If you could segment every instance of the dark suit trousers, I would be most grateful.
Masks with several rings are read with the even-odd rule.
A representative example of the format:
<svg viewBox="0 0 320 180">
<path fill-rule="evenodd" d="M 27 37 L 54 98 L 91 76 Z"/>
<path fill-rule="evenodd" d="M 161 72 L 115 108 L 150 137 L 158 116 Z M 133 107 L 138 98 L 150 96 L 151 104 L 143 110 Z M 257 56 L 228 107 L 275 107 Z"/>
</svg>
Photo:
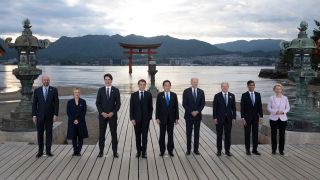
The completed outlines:
<svg viewBox="0 0 320 180">
<path fill-rule="evenodd" d="M 271 134 L 272 152 L 276 152 L 277 148 L 277 132 L 279 128 L 279 152 L 283 152 L 284 151 L 285 137 L 285 130 L 287 125 L 287 121 L 281 121 L 280 119 L 276 121 L 270 120 Z"/>
<path fill-rule="evenodd" d="M 50 119 L 46 117 L 43 120 L 37 121 L 37 136 L 39 148 L 39 152 L 43 152 L 44 148 L 44 131 L 46 131 L 46 151 L 47 153 L 51 152 L 52 138 L 53 120 L 52 118 Z"/>
<path fill-rule="evenodd" d="M 224 147 L 226 152 L 230 152 L 231 140 L 231 134 L 232 124 L 232 120 L 228 120 L 226 117 L 225 120 L 222 122 L 218 122 L 217 126 L 216 124 L 217 140 L 217 149 L 220 153 L 222 149 L 222 137 L 224 131 Z"/>
<path fill-rule="evenodd" d="M 72 141 L 74 152 L 75 153 L 80 153 L 83 145 L 83 139 L 84 138 L 80 137 L 80 130 L 78 126 L 79 125 L 75 125 L 74 129 L 74 133 Z"/>
<path fill-rule="evenodd" d="M 136 148 L 138 153 L 143 152 L 141 153 L 145 153 L 147 148 L 148 136 L 149 125 L 150 121 L 148 119 L 147 121 L 137 122 L 135 126 L 134 127 L 136 139 Z"/>
<path fill-rule="evenodd" d="M 192 118 L 188 119 L 186 119 L 186 128 L 187 144 L 187 151 L 191 151 L 191 143 L 192 131 L 194 128 L 194 151 L 198 151 L 199 145 L 199 136 L 201 120 L 196 120 Z"/>
<path fill-rule="evenodd" d="M 159 140 L 160 152 L 163 153 L 164 153 L 166 149 L 165 146 L 165 137 L 166 131 L 168 135 L 168 139 L 167 148 L 168 152 L 173 152 L 174 147 L 173 134 L 174 124 L 168 123 L 170 122 L 165 123 L 161 122 L 160 125 L 160 136 Z"/>
<path fill-rule="evenodd" d="M 260 118 L 256 119 L 247 120 L 247 124 L 248 125 L 244 126 L 245 138 L 245 146 L 246 150 L 250 151 L 250 141 L 251 131 L 252 133 L 252 143 L 253 147 L 252 151 L 257 151 L 258 141 L 258 131 L 259 119 Z"/>
<path fill-rule="evenodd" d="M 111 131 L 111 135 L 112 141 L 111 139 L 112 145 L 112 149 L 115 154 L 117 151 L 118 140 L 117 137 L 117 120 L 115 119 L 111 119 L 111 121 L 108 117 L 107 119 L 100 117 L 99 120 L 99 146 L 100 152 L 103 152 L 105 144 L 105 137 L 107 125 L 109 122 L 110 133 Z"/>
</svg>

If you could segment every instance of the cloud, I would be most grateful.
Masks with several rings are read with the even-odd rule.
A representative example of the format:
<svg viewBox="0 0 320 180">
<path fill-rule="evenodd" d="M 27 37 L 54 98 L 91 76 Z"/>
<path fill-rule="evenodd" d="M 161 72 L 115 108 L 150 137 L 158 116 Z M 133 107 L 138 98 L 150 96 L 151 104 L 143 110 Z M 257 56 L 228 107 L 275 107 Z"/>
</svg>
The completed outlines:
<svg viewBox="0 0 320 180">
<path fill-rule="evenodd" d="M 263 0 L 259 1 L 253 0 L 244 0 L 240 1 L 232 0 L 174 0 L 92 0 L 88 1 L 80 0 L 22 0 L 18 1 L 0 1 L 0 17 L 2 17 L 0 24 L 0 36 L 2 37 L 7 34 L 16 34 L 23 30 L 21 23 L 24 18 L 30 18 L 32 25 L 32 31 L 41 36 L 56 39 L 62 36 L 80 36 L 88 34 L 106 34 L 110 35 L 117 34 L 125 35 L 136 34 L 145 36 L 170 35 L 178 38 L 203 40 L 213 44 L 216 43 L 244 39 L 249 40 L 263 38 L 291 39 L 297 37 L 297 32 L 296 28 L 302 19 L 309 22 L 309 33 L 310 35 L 314 27 L 313 20 L 319 17 L 317 10 L 317 2 L 313 0 L 306 0 L 302 2 L 298 0 Z"/>
</svg>

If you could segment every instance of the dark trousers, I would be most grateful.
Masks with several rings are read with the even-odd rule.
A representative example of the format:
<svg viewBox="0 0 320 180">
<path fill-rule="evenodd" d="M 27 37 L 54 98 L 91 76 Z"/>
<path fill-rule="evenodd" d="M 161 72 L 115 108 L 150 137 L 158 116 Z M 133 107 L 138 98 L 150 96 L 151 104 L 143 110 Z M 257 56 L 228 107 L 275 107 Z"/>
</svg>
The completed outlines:
<svg viewBox="0 0 320 180">
<path fill-rule="evenodd" d="M 48 153 L 50 152 L 51 154 L 52 138 L 53 120 L 54 119 L 46 117 L 42 120 L 37 121 L 37 137 L 39 148 L 39 152 L 42 153 L 44 149 L 44 130 L 46 133 L 46 152 Z"/>
<path fill-rule="evenodd" d="M 247 151 L 250 151 L 250 141 L 251 131 L 252 133 L 252 143 L 253 147 L 252 150 L 253 152 L 257 151 L 258 143 L 258 132 L 259 122 L 259 118 L 255 119 L 250 119 L 247 121 L 247 125 L 245 127 L 244 125 L 245 139 L 245 147 Z"/>
<path fill-rule="evenodd" d="M 112 119 L 100 117 L 99 120 L 99 146 L 100 152 L 103 152 L 105 144 L 105 137 L 107 125 L 109 122 L 110 133 L 111 131 L 112 145 L 112 149 L 114 153 L 117 153 L 117 147 L 118 143 L 117 134 L 117 121 L 116 119 Z"/>
<path fill-rule="evenodd" d="M 194 151 L 197 152 L 199 147 L 199 136 L 201 120 L 196 120 L 192 118 L 190 119 L 186 119 L 186 128 L 187 144 L 187 151 L 191 151 L 191 143 L 192 131 L 194 128 Z"/>
<path fill-rule="evenodd" d="M 148 119 L 147 121 L 137 122 L 135 126 L 134 127 L 136 139 L 136 148 L 138 153 L 145 153 L 147 148 L 148 136 L 149 125 L 150 121 Z"/>
<path fill-rule="evenodd" d="M 217 140 L 217 148 L 218 152 L 221 152 L 222 148 L 222 137 L 224 131 L 224 147 L 226 152 L 230 152 L 231 140 L 231 134 L 232 124 L 232 120 L 228 120 L 226 117 L 225 120 L 222 122 L 218 122 L 217 126 L 216 124 Z"/>
<path fill-rule="evenodd" d="M 277 140 L 278 128 L 279 130 L 279 152 L 283 152 L 284 151 L 285 137 L 285 130 L 287 125 L 287 121 L 282 121 L 279 119 L 276 121 L 270 120 L 271 134 L 271 140 L 272 148 L 272 152 L 276 152 L 277 148 Z"/>
<path fill-rule="evenodd" d="M 74 134 L 72 140 L 73 147 L 74 151 L 75 154 L 80 153 L 83 145 L 83 139 L 80 135 L 80 131 L 78 126 L 76 125 L 74 128 Z"/>
<path fill-rule="evenodd" d="M 174 147 L 173 134 L 174 124 L 169 123 L 165 123 L 161 122 L 160 125 L 160 136 L 159 140 L 160 152 L 163 153 L 164 153 L 166 149 L 165 146 L 165 139 L 166 131 L 168 135 L 168 139 L 167 148 L 168 152 L 173 152 Z"/>
</svg>

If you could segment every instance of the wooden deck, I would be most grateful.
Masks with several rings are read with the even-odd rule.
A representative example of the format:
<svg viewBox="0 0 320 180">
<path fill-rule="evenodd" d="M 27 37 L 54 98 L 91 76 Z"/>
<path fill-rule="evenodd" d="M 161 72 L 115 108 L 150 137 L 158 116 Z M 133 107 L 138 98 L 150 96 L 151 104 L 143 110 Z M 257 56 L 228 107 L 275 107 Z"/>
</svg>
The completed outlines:
<svg viewBox="0 0 320 180">
<path fill-rule="evenodd" d="M 135 158 L 135 138 L 132 124 L 129 121 L 129 98 L 122 97 L 122 106 L 119 112 L 118 134 L 119 138 L 118 148 L 120 157 L 115 160 L 112 155 L 111 142 L 109 130 L 107 130 L 105 151 L 106 155 L 104 158 L 97 158 L 99 149 L 97 145 L 84 145 L 81 157 L 71 157 L 73 151 L 71 145 L 53 145 L 52 149 L 54 156 L 50 157 L 35 158 L 37 151 L 37 145 L 11 144 L 0 144 L 0 179 L 49 179 L 118 179 L 122 180 L 127 179 L 150 179 L 154 180 L 175 179 L 185 180 L 204 179 L 277 179 L 281 180 L 286 179 L 320 179 L 320 145 L 286 145 L 286 156 L 275 155 L 271 155 L 270 145 L 259 145 L 259 151 L 263 154 L 260 156 L 247 156 L 243 145 L 233 145 L 231 151 L 234 156 L 230 157 L 225 156 L 217 157 L 216 155 L 215 134 L 203 124 L 201 125 L 200 144 L 200 156 L 195 155 L 185 156 L 186 146 L 185 123 L 182 118 L 174 130 L 175 146 L 174 157 L 166 156 L 162 158 L 158 156 L 159 152 L 158 139 L 159 128 L 154 120 L 150 125 L 150 129 L 147 153 L 148 159 Z M 183 109 L 180 105 L 180 117 L 183 117 Z"/>
</svg>

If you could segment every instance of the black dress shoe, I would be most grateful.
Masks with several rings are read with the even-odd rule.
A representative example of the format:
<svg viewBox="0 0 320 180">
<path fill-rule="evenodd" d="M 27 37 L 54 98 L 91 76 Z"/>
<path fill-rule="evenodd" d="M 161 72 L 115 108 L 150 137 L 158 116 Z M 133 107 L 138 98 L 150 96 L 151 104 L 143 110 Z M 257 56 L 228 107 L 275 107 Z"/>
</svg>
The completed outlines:
<svg viewBox="0 0 320 180">
<path fill-rule="evenodd" d="M 275 155 L 277 153 L 274 151 L 272 151 L 272 154 Z"/>
<path fill-rule="evenodd" d="M 41 152 L 37 153 L 36 158 L 41 158 L 39 157 L 43 156 L 43 153 L 39 153 Z"/>
<path fill-rule="evenodd" d="M 140 153 L 136 153 L 136 157 L 139 158 L 140 157 Z"/>
<path fill-rule="evenodd" d="M 251 155 L 251 152 L 247 150 L 246 153 L 246 155 Z"/>
<path fill-rule="evenodd" d="M 163 157 L 164 156 L 164 152 L 160 152 L 159 156 Z"/>
<path fill-rule="evenodd" d="M 194 154 L 199 155 L 200 155 L 200 152 L 198 151 L 194 151 Z"/>
<path fill-rule="evenodd" d="M 192 152 L 188 151 L 187 150 L 186 155 L 190 155 L 190 153 Z"/>
<path fill-rule="evenodd" d="M 173 152 L 169 152 L 169 154 L 171 157 L 175 157 L 174 156 Z"/>
<path fill-rule="evenodd" d="M 77 156 L 81 156 L 81 153 L 80 152 L 75 155 Z"/>
<path fill-rule="evenodd" d="M 99 152 L 98 156 L 96 156 L 100 158 L 103 157 L 103 152 Z"/>
<path fill-rule="evenodd" d="M 73 153 L 72 156 L 77 156 L 77 153 Z"/>
<path fill-rule="evenodd" d="M 216 154 L 217 156 L 221 156 L 221 152 L 219 150 Z"/>
<path fill-rule="evenodd" d="M 119 154 L 118 153 L 114 153 L 113 156 L 114 158 L 118 158 L 119 156 Z"/>
<path fill-rule="evenodd" d="M 46 155 L 50 157 L 54 156 L 53 155 L 51 152 L 47 152 Z"/>
<path fill-rule="evenodd" d="M 141 155 L 142 158 L 147 158 L 147 154 L 146 153 L 142 153 L 142 157 Z"/>
<path fill-rule="evenodd" d="M 233 155 L 229 152 L 226 152 L 225 154 L 230 157 Z"/>
<path fill-rule="evenodd" d="M 253 154 L 257 155 L 261 155 L 262 154 L 257 151 L 252 151 Z"/>
<path fill-rule="evenodd" d="M 283 157 L 284 153 L 285 152 L 280 152 L 280 156 L 281 154 Z"/>
</svg>

